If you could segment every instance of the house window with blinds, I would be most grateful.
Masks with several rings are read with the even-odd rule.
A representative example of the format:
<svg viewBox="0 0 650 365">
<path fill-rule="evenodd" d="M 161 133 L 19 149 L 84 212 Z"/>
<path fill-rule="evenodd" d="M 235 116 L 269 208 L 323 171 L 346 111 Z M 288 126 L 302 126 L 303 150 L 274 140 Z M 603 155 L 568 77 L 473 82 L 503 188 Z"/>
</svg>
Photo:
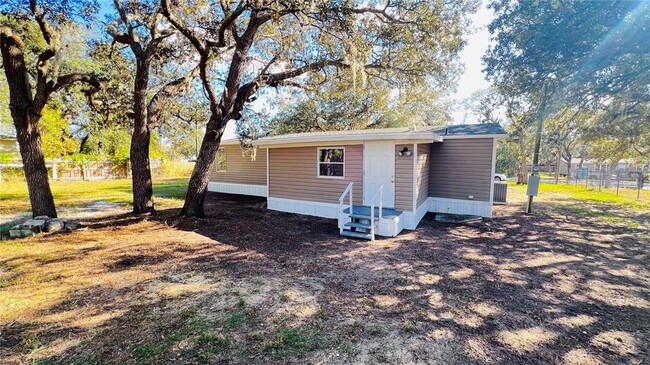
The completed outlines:
<svg viewBox="0 0 650 365">
<path fill-rule="evenodd" d="M 345 149 L 341 147 L 328 147 L 326 148 L 318 148 L 318 159 L 317 163 L 318 173 L 318 177 L 325 178 L 336 178 L 340 179 L 344 178 L 345 172 Z"/>
<path fill-rule="evenodd" d="M 226 152 L 224 148 L 219 148 L 217 152 L 216 161 L 216 171 L 219 172 L 226 172 L 227 161 L 226 160 Z"/>
</svg>

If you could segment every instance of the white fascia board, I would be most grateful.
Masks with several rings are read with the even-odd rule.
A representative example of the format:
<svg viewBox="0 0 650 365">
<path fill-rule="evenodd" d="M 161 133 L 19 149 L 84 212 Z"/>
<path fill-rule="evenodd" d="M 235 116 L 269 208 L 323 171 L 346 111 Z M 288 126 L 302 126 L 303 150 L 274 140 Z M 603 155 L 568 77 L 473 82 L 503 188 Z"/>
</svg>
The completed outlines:
<svg viewBox="0 0 650 365">
<path fill-rule="evenodd" d="M 385 141 L 389 140 L 400 141 L 417 141 L 421 143 L 443 142 L 442 136 L 432 135 L 431 132 L 418 132 L 404 133 L 394 132 L 392 133 L 374 133 L 365 135 L 363 134 L 337 135 L 315 136 L 309 136 L 286 138 L 268 139 L 262 138 L 252 142 L 254 146 L 279 146 L 296 145 L 316 143 L 330 143 L 353 142 L 376 141 Z"/>
<path fill-rule="evenodd" d="M 223 140 L 220 142 L 220 146 L 233 145 L 240 145 L 241 143 L 241 141 L 237 139 L 226 139 L 228 140 Z"/>
</svg>

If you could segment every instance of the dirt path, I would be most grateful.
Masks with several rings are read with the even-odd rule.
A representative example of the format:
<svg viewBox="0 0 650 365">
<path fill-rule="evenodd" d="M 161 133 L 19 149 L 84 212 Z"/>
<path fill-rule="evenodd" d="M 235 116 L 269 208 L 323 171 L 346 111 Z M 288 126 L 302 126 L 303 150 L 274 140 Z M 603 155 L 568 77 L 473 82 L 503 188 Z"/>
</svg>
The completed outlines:
<svg viewBox="0 0 650 365">
<path fill-rule="evenodd" d="M 59 208 L 58 213 L 59 217 L 78 220 L 84 219 L 86 220 L 93 219 L 105 216 L 118 214 L 127 212 L 128 208 L 123 204 L 101 201 L 97 201 L 82 207 L 70 208 Z M 0 214 L 0 226 L 11 226 L 22 222 L 32 217 L 30 212 L 24 212 L 16 214 Z"/>
<path fill-rule="evenodd" d="M 49 363 L 87 363 L 178 364 L 182 363 L 447 364 L 650 364 L 650 272 L 647 215 L 631 214 L 618 220 L 571 214 L 569 206 L 538 205 L 538 215 L 520 216 L 521 206 L 496 206 L 496 218 L 479 228 L 438 223 L 427 215 L 416 231 L 404 232 L 396 238 L 368 242 L 339 238 L 335 221 L 268 211 L 260 199 L 210 195 L 207 220 L 178 220 L 170 210 L 145 220 L 127 215 L 88 221 L 89 230 L 32 239 L 32 251 L 27 255 L 7 254 L 0 256 L 0 282 L 8 293 L 0 303 L 9 308 L 0 319 L 0 355 L 13 362 L 37 360 Z M 22 281 L 37 275 L 39 283 L 26 288 Z M 19 295 L 32 295 L 31 301 L 18 301 Z M 24 278 L 6 278 L 19 271 Z"/>
</svg>

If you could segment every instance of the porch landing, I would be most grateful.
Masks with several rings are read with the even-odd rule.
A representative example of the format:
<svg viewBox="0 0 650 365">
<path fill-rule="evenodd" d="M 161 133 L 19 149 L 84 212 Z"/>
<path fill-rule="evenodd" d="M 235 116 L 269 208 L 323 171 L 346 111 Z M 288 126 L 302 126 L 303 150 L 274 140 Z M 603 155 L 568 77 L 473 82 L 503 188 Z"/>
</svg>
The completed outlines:
<svg viewBox="0 0 650 365">
<path fill-rule="evenodd" d="M 398 218 L 404 212 L 390 208 L 382 208 L 382 218 L 387 219 L 391 219 Z M 353 213 L 361 215 L 370 216 L 370 206 L 360 205 L 353 205 Z M 374 211 L 375 217 L 379 217 L 379 208 L 375 206 Z M 344 209 L 343 213 L 349 214 L 349 207 Z"/>
<path fill-rule="evenodd" d="M 344 236 L 374 240 L 376 235 L 388 237 L 395 237 L 403 228 L 403 222 L 402 218 L 403 212 L 392 208 L 382 208 L 382 214 L 380 218 L 379 213 L 379 207 L 374 207 L 374 217 L 371 217 L 371 207 L 362 205 L 355 205 L 351 215 L 349 207 L 343 209 L 339 216 L 339 226 L 340 234 Z"/>
</svg>

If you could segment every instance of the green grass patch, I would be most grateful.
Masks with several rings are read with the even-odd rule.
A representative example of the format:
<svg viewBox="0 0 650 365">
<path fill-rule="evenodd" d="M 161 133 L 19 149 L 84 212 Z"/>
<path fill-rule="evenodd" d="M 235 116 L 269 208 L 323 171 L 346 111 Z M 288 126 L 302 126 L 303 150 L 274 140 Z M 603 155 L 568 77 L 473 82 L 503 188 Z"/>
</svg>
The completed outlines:
<svg viewBox="0 0 650 365">
<path fill-rule="evenodd" d="M 315 350 L 317 347 L 317 336 L 313 334 L 298 328 L 281 327 L 276 329 L 271 338 L 265 340 L 262 344 L 262 351 L 275 357 L 284 358 L 298 356 L 302 357 L 308 351 Z"/>
<path fill-rule="evenodd" d="M 197 348 L 196 349 L 198 357 L 202 362 L 208 362 L 216 355 L 228 349 L 232 341 L 231 338 L 222 334 L 218 334 L 211 331 L 205 331 L 199 335 L 196 341 Z"/>
<path fill-rule="evenodd" d="M 153 364 L 157 363 L 156 358 L 168 350 L 170 346 L 168 342 L 165 342 L 157 344 L 142 344 L 134 346 L 131 351 L 135 359 L 135 363 L 139 365 L 144 365 Z"/>
<path fill-rule="evenodd" d="M 638 201 L 637 199 L 637 189 L 621 188 L 617 195 L 616 188 L 600 188 L 586 187 L 583 185 L 569 185 L 563 184 L 541 183 L 539 189 L 539 195 L 535 198 L 542 201 L 567 202 L 587 202 L 599 204 L 607 204 L 629 209 L 640 210 L 650 210 L 650 191 L 646 190 L 642 190 Z M 526 185 L 517 185 L 511 182 L 509 185 L 509 201 L 511 196 L 519 198 L 524 198 L 526 191 Z"/>
<path fill-rule="evenodd" d="M 82 181 L 52 181 L 50 184 L 57 208 L 65 208 L 70 209 L 81 208 L 98 201 L 129 205 L 132 201 L 132 185 L 130 179 L 116 179 L 114 180 Z M 26 183 L 22 182 L 1 182 L 0 187 L 0 214 L 13 214 L 26 213 L 30 212 L 29 198 Z M 179 206 L 184 198 L 187 186 L 187 179 L 164 179 L 153 182 L 155 201 L 159 209 Z"/>
</svg>

